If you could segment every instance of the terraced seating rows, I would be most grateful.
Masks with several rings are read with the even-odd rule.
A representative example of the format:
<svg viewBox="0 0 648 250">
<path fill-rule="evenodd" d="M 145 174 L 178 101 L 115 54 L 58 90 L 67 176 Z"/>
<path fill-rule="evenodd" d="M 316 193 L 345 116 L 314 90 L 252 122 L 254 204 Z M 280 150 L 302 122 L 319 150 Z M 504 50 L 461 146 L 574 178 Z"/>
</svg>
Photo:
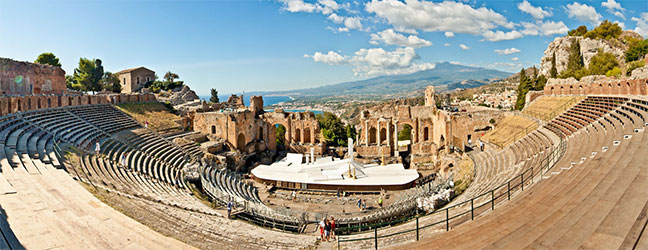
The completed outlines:
<svg viewBox="0 0 648 250">
<path fill-rule="evenodd" d="M 557 115 L 562 113 L 576 103 L 580 102 L 585 97 L 581 96 L 540 96 L 525 108 L 522 113 L 545 121 L 549 121 L 556 117 Z"/>
<path fill-rule="evenodd" d="M 532 188 L 538 191 L 521 193 L 514 200 L 480 219 L 459 226 L 447 233 L 436 235 L 423 241 L 403 247 L 410 248 L 447 248 L 468 249 L 480 247 L 505 249 L 538 248 L 572 249 L 579 248 L 622 249 L 634 248 L 641 249 L 648 247 L 645 228 L 647 220 L 645 214 L 648 210 L 648 167 L 644 164 L 648 149 L 644 132 L 645 124 L 636 127 L 640 120 L 648 114 L 645 109 L 626 105 L 629 109 L 622 109 L 623 105 L 618 105 L 613 111 L 575 133 L 568 139 L 568 150 L 563 158 L 544 179 Z M 608 101 L 605 106 L 623 104 Z M 628 116 L 617 113 L 624 110 Z M 470 235 L 470 241 L 461 240 Z"/>
<path fill-rule="evenodd" d="M 533 120 L 523 116 L 517 115 L 511 115 L 503 118 L 497 125 L 494 130 L 488 133 L 484 136 L 481 139 L 489 142 L 503 148 L 518 140 L 534 130 L 538 127 L 538 123 Z"/>
</svg>

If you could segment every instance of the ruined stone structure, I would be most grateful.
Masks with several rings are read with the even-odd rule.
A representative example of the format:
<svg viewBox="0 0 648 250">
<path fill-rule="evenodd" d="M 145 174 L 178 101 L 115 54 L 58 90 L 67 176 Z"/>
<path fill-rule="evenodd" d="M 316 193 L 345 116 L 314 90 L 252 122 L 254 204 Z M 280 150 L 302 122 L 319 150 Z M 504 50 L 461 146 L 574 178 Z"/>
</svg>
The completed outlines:
<svg viewBox="0 0 648 250">
<path fill-rule="evenodd" d="M 66 88 L 65 71 L 58 67 L 48 65 L 33 63 L 16 61 L 11 59 L 0 58 L 0 94 L 7 95 L 15 95 L 62 94 L 66 93 Z"/>
<path fill-rule="evenodd" d="M 587 76 L 578 81 L 572 78 L 566 79 L 549 79 L 544 89 L 544 95 L 597 95 L 601 94 L 610 95 L 648 95 L 648 79 L 619 79 L 602 76 Z"/>
<path fill-rule="evenodd" d="M 278 109 L 273 112 L 264 112 L 262 96 L 251 96 L 250 101 L 250 106 L 245 109 L 217 110 L 202 112 L 197 112 L 192 115 L 194 132 L 196 131 L 223 139 L 229 147 L 246 153 L 259 152 L 267 149 L 278 150 L 275 131 L 278 125 L 283 126 L 286 131 L 283 141 L 287 150 L 292 152 L 303 153 L 309 152 L 312 147 L 319 156 L 324 152 L 325 147 L 319 138 L 319 125 L 313 112 L 300 112 L 296 113 L 288 112 Z M 242 97 L 232 96 L 226 103 L 242 105 Z"/>
<path fill-rule="evenodd" d="M 417 106 L 400 105 L 379 110 L 366 110 L 361 114 L 360 123 L 356 126 L 357 134 L 356 145 L 358 156 L 366 158 L 381 158 L 399 155 L 398 142 L 398 133 L 408 124 L 411 128 L 410 145 L 411 163 L 415 164 L 430 161 L 442 150 L 448 151 L 453 147 L 463 150 L 464 146 L 468 146 L 468 141 L 475 143 L 484 133 L 492 129 L 488 121 L 492 118 L 498 119 L 502 115 L 493 111 L 466 113 L 451 113 L 436 109 L 434 88 L 430 86 L 425 90 L 425 106 Z"/>
<path fill-rule="evenodd" d="M 22 96 L 17 96 L 13 97 L 9 96 L 0 97 L 0 115 L 4 115 L 19 112 L 49 108 L 84 105 L 95 104 L 114 104 L 140 102 L 152 102 L 157 100 L 153 94 L 109 94 L 107 95 L 44 95 Z"/>
<path fill-rule="evenodd" d="M 122 88 L 122 93 L 129 93 L 138 91 L 145 86 L 147 82 L 155 80 L 155 72 L 151 70 L 144 67 L 139 67 L 137 68 L 127 69 L 115 73 L 119 80 L 121 84 Z"/>
</svg>

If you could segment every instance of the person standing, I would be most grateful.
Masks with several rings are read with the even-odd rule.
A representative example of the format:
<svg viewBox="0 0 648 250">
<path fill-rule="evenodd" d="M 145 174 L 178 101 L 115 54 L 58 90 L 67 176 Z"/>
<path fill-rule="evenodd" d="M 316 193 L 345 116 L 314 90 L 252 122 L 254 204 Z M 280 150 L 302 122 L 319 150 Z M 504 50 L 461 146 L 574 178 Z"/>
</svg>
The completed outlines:
<svg viewBox="0 0 648 250">
<path fill-rule="evenodd" d="M 99 155 L 100 149 L 100 144 L 98 140 L 96 141 L 95 150 L 95 154 L 98 155 Z"/>
<path fill-rule="evenodd" d="M 322 243 L 325 239 L 324 234 L 324 230 L 326 225 L 325 218 L 323 218 L 321 222 L 320 220 L 319 226 L 318 224 L 320 231 L 320 236 Z"/>
<path fill-rule="evenodd" d="M 234 205 L 232 201 L 231 200 L 227 203 L 228 219 L 231 219 L 231 213 Z"/>
<path fill-rule="evenodd" d="M 362 205 L 363 203 L 361 198 L 359 198 L 357 204 L 359 210 L 362 211 L 363 209 L 362 210 Z"/>
<path fill-rule="evenodd" d="M 331 234 L 331 237 L 335 240 L 336 235 L 335 230 L 336 228 L 335 221 L 334 217 L 331 217 L 330 224 L 331 232 L 330 230 Z"/>
<path fill-rule="evenodd" d="M 330 238 L 331 225 L 329 221 L 328 220 L 327 218 L 325 221 L 325 225 L 324 232 L 327 243 L 328 242 Z"/>
<path fill-rule="evenodd" d="M 383 199 L 381 196 L 378 201 L 379 208 L 380 206 L 382 209 L 383 203 Z"/>
</svg>

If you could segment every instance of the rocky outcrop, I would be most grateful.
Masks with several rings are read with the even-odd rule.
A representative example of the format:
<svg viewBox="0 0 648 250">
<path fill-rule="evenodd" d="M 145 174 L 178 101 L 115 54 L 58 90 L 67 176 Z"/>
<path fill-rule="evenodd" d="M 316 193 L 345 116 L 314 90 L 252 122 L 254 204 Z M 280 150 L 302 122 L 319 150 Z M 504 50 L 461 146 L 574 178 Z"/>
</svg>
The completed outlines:
<svg viewBox="0 0 648 250">
<path fill-rule="evenodd" d="M 566 69 L 569 55 L 569 49 L 573 42 L 580 42 L 580 52 L 583 58 L 583 62 L 587 68 L 593 56 L 601 49 L 605 52 L 612 53 L 620 64 L 625 63 L 625 50 L 627 49 L 623 43 L 619 42 L 613 42 L 601 39 L 591 39 L 578 36 L 557 37 L 550 43 L 541 60 L 540 73 L 548 77 L 552 66 L 551 62 L 554 52 L 556 56 L 556 68 L 559 73 Z"/>
<path fill-rule="evenodd" d="M 197 94 L 186 85 L 182 85 L 184 86 L 173 89 L 170 93 L 166 92 L 162 92 L 157 95 L 158 100 L 162 102 L 168 102 L 175 106 L 178 105 L 200 99 Z"/>
<path fill-rule="evenodd" d="M 632 71 L 631 76 L 634 79 L 643 79 L 648 78 L 648 66 L 644 66 L 636 69 Z"/>
</svg>

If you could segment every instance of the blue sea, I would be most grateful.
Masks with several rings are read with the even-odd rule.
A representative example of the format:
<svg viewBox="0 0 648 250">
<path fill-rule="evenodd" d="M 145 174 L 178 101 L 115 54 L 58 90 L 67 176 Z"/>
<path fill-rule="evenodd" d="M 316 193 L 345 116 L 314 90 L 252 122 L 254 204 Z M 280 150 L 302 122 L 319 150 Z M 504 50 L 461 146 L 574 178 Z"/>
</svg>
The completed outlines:
<svg viewBox="0 0 648 250">
<path fill-rule="evenodd" d="M 287 101 L 288 101 L 292 99 L 288 96 L 264 96 L 263 99 L 264 106 L 267 106 Z M 231 95 L 219 95 L 219 99 L 222 103 L 222 101 L 226 101 L 229 97 Z M 244 104 L 249 107 L 250 101 L 250 100 L 249 96 L 244 96 Z M 292 109 L 290 110 L 284 110 L 287 112 L 302 112 L 306 110 L 300 110 Z M 208 99 L 212 96 L 198 96 L 203 100 L 210 100 Z M 311 111 L 316 114 L 320 114 L 324 112 L 320 111 L 317 111 L 313 110 Z"/>
</svg>

